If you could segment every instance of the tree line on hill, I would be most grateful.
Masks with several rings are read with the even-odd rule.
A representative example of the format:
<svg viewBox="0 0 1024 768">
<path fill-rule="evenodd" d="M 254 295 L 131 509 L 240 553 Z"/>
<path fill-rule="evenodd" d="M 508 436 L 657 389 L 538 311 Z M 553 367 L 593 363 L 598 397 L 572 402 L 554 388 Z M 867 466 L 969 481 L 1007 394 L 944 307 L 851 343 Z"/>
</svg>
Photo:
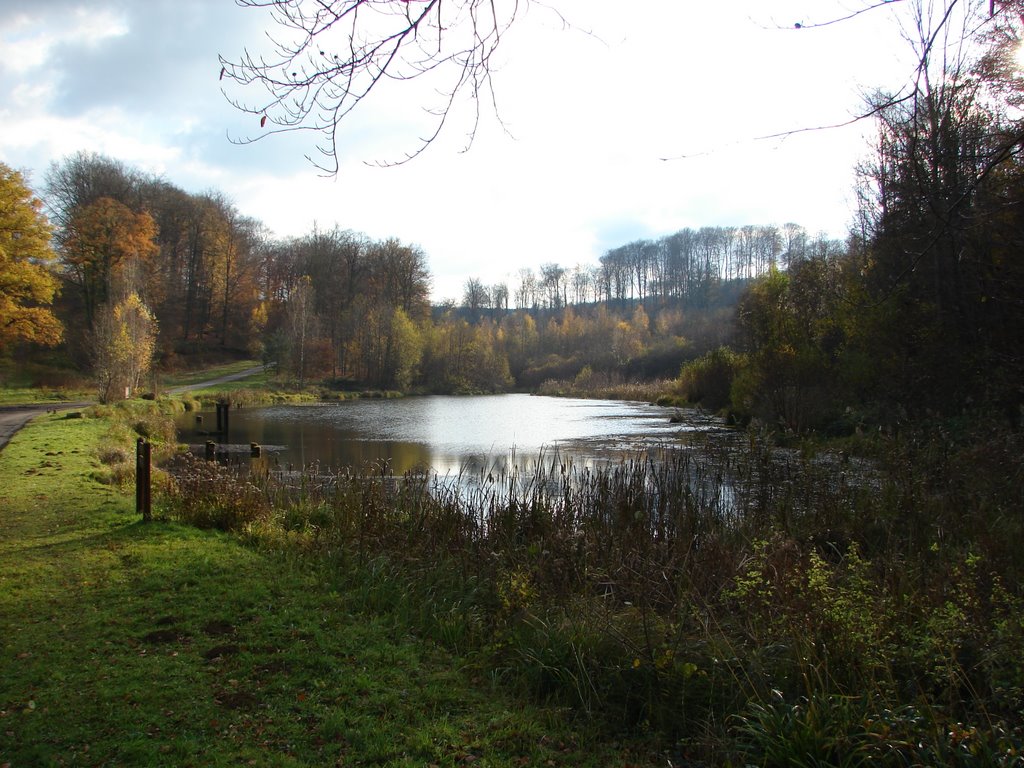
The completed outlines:
<svg viewBox="0 0 1024 768">
<path fill-rule="evenodd" d="M 45 274 L 61 286 L 53 310 L 63 322 L 65 347 L 76 364 L 94 366 L 98 380 L 143 364 L 111 349 L 143 350 L 167 368 L 231 354 L 263 355 L 301 382 L 327 379 L 350 386 L 438 391 L 495 391 L 536 386 L 546 378 L 573 377 L 583 369 L 637 376 L 674 376 L 683 360 L 726 340 L 729 310 L 744 282 L 775 263 L 786 264 L 815 250 L 833 250 L 836 244 L 810 238 L 800 227 L 709 227 L 627 244 L 606 253 L 597 265 L 566 268 L 552 262 L 520 272 L 520 285 L 482 287 L 478 279 L 467 280 L 463 303 L 430 307 L 428 258 L 420 248 L 391 239 L 380 241 L 337 227 L 279 240 L 216 191 L 194 195 L 109 157 L 80 152 L 53 164 L 45 175 L 42 197 L 53 231 L 53 257 Z M 104 384 L 104 398 L 142 385 L 142 375 Z"/>
</svg>

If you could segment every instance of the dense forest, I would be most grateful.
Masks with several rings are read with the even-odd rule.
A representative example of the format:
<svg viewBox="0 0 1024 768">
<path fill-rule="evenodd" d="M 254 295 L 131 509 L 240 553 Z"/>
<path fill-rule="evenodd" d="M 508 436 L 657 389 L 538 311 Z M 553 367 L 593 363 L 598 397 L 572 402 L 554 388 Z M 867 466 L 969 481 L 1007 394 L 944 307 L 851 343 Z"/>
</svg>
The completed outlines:
<svg viewBox="0 0 1024 768">
<path fill-rule="evenodd" d="M 632 242 L 606 252 L 597 265 L 564 267 L 552 261 L 520 272 L 517 284 L 484 285 L 475 277 L 466 281 L 462 302 L 431 307 L 429 260 L 420 248 L 391 239 L 379 242 L 338 227 L 280 240 L 218 193 L 191 194 L 109 157 L 80 153 L 54 164 L 47 173 L 41 196 L 54 227 L 55 273 L 62 287 L 54 310 L 64 323 L 67 353 L 81 366 L 95 364 L 95 332 L 103 308 L 133 293 L 153 312 L 157 364 L 167 369 L 231 355 L 262 355 L 300 383 L 328 380 L 338 385 L 451 392 L 534 388 L 549 378 L 574 378 L 584 369 L 621 378 L 675 377 L 682 362 L 729 341 L 733 304 L 754 277 L 811 258 L 826 258 L 841 251 L 841 244 L 811 237 L 797 225 L 688 228 L 660 239 Z"/>
</svg>

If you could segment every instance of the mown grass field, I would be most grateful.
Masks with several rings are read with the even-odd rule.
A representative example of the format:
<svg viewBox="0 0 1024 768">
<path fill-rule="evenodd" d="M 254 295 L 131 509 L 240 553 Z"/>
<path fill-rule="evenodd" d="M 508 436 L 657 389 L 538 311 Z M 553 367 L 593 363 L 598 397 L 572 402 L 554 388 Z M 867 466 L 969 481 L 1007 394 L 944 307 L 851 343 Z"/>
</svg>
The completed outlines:
<svg viewBox="0 0 1024 768">
<path fill-rule="evenodd" d="M 525 703 L 496 688 L 461 659 L 429 641 L 411 635 L 385 614 L 373 616 L 354 611 L 345 587 L 309 561 L 247 547 L 229 535 L 163 522 L 144 524 L 135 515 L 132 493 L 106 484 L 95 451 L 108 427 L 101 419 L 43 415 L 23 429 L 0 455 L 0 765 L 440 765 L 642 765 L 651 762 L 579 724 L 566 710 Z"/>
</svg>

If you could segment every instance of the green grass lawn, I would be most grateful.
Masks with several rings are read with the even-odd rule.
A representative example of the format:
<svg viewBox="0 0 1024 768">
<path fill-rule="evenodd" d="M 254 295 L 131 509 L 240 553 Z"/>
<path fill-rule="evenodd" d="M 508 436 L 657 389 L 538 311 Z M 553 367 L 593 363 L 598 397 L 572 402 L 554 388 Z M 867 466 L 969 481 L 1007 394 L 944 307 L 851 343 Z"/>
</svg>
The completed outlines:
<svg viewBox="0 0 1024 768">
<path fill-rule="evenodd" d="M 93 449 L 107 428 L 103 421 L 43 415 L 23 429 L 0 455 L 0 765 L 365 765 L 480 766 L 649 764 L 576 722 L 564 711 L 523 703 L 472 674 L 471 666 L 435 645 L 405 634 L 387 615 L 371 616 L 353 611 L 344 587 L 320 567 L 244 546 L 233 537 L 165 522 L 140 523 L 131 494 L 103 484 Z"/>
</svg>

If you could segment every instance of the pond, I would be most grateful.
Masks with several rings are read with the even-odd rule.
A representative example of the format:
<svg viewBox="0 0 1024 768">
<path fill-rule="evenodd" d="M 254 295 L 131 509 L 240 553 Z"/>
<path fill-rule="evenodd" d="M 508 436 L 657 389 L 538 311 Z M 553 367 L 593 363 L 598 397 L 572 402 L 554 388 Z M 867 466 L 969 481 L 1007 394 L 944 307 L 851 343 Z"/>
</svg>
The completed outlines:
<svg viewBox="0 0 1024 768">
<path fill-rule="evenodd" d="M 511 394 L 491 396 L 431 396 L 386 400 L 359 400 L 301 405 L 280 405 L 230 411 L 230 433 L 225 440 L 234 455 L 246 456 L 251 441 L 267 447 L 265 459 L 272 468 L 305 467 L 315 463 L 326 469 L 367 468 L 393 476 L 412 471 L 426 471 L 440 477 L 506 473 L 513 468 L 529 471 L 540 463 L 570 459 L 575 466 L 597 466 L 685 444 L 695 436 L 724 431 L 723 421 L 691 409 L 680 410 L 633 402 L 573 399 Z M 200 444 L 208 439 L 223 440 L 203 432 L 215 430 L 216 418 L 210 411 L 197 423 L 196 414 L 187 414 L 178 421 L 182 441 Z"/>
</svg>

